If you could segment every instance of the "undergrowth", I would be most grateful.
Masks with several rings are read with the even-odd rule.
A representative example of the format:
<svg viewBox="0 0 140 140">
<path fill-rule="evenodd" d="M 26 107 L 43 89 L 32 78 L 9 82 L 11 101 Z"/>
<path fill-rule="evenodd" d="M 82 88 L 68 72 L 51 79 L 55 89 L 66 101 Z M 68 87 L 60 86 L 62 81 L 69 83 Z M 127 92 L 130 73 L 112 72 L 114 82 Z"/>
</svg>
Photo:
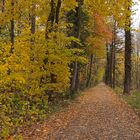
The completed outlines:
<svg viewBox="0 0 140 140">
<path fill-rule="evenodd" d="M 37 95 L 35 96 L 29 96 L 25 94 L 15 94 L 11 93 L 5 94 L 0 94 L 0 140 L 4 140 L 12 137 L 12 139 L 17 140 L 22 140 L 22 138 L 21 131 L 23 127 L 32 125 L 32 124 L 36 122 L 45 120 L 46 119 L 54 113 L 55 113 L 66 108 L 71 103 L 81 94 L 78 93 L 71 96 L 70 97 L 70 93 L 69 92 L 62 95 L 60 95 L 57 99 L 55 96 L 52 102 L 48 102 L 47 96 L 46 95 L 42 96 Z"/>
<path fill-rule="evenodd" d="M 123 90 L 120 88 L 116 88 L 116 92 L 121 95 L 126 102 L 130 105 L 131 105 L 134 110 L 136 110 L 136 111 L 140 117 L 140 91 L 139 90 L 133 91 L 131 91 L 131 95 L 125 95 L 123 94 Z"/>
</svg>

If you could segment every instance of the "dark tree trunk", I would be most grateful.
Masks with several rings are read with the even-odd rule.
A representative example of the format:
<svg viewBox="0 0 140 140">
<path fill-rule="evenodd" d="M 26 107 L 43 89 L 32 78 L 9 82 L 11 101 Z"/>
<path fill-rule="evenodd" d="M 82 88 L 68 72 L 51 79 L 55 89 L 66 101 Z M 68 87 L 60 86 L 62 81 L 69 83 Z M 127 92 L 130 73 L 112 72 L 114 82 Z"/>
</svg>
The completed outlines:
<svg viewBox="0 0 140 140">
<path fill-rule="evenodd" d="M 1 0 L 1 11 L 3 14 L 5 5 L 5 0 Z M 2 35 L 2 31 L 3 27 L 1 25 L 0 27 L 0 37 Z"/>
<path fill-rule="evenodd" d="M 79 91 L 79 87 L 80 81 L 79 82 L 80 70 L 79 63 L 77 63 L 77 72 L 76 79 L 75 92 L 77 93 Z"/>
<path fill-rule="evenodd" d="M 32 4 L 32 8 L 31 19 L 31 33 L 34 34 L 35 34 L 35 31 L 36 27 L 35 29 L 36 25 L 36 21 L 35 10 L 36 7 L 35 4 Z"/>
<path fill-rule="evenodd" d="M 72 81 L 71 85 L 71 89 L 72 93 L 74 93 L 76 89 L 75 90 L 76 85 L 76 81 L 78 68 L 78 63 L 76 62 L 74 62 L 74 68 Z"/>
<path fill-rule="evenodd" d="M 1 1 L 2 5 L 2 12 L 4 12 L 4 11 L 5 7 L 4 9 L 5 1 L 6 0 L 3 0 Z"/>
<path fill-rule="evenodd" d="M 48 18 L 48 22 L 51 22 L 52 27 L 53 26 L 55 18 L 55 4 L 54 0 L 51 0 L 50 6 L 51 4 L 51 10 Z"/>
<path fill-rule="evenodd" d="M 45 37 L 47 41 L 49 39 L 48 34 L 53 31 L 53 28 L 55 19 L 55 15 L 56 9 L 55 11 L 56 7 L 55 9 L 55 4 L 54 0 L 51 0 L 50 5 L 51 9 L 48 19 L 47 18 L 46 28 Z M 51 90 L 47 91 L 46 92 L 48 96 L 48 102 L 51 102 L 52 101 L 52 97 L 53 91 Z M 52 72 L 50 75 L 50 83 L 54 83 L 55 81 L 55 76 Z M 44 63 L 47 64 L 48 62 L 47 58 L 46 60 L 45 58 Z M 53 64 L 52 62 L 51 64 Z"/>
<path fill-rule="evenodd" d="M 51 9 L 49 17 L 47 22 L 46 31 L 46 36 L 45 34 L 46 38 L 47 41 L 48 37 L 48 33 L 52 32 L 54 27 L 54 23 L 59 24 L 59 20 L 61 5 L 61 0 L 58 0 L 57 5 L 56 7 L 54 0 L 51 0 L 51 4 L 50 2 L 51 6 Z M 50 82 L 53 83 L 57 83 L 56 79 L 56 75 L 53 73 L 51 73 L 50 78 L 51 79 Z M 52 101 L 52 97 L 53 91 L 48 91 L 48 101 Z M 51 65 L 54 65 L 53 61 L 52 63 L 51 61 Z M 47 63 L 47 62 L 48 61 L 44 62 Z M 48 29 L 49 27 L 49 31 Z"/>
<path fill-rule="evenodd" d="M 89 72 L 88 77 L 86 85 L 86 87 L 89 87 L 91 80 L 92 73 L 93 61 L 93 55 L 92 53 L 90 57 L 90 61 Z"/>
<path fill-rule="evenodd" d="M 11 17 L 13 18 L 10 20 L 10 34 L 11 42 L 12 46 L 11 44 L 11 48 L 10 52 L 13 53 L 14 47 L 13 48 L 14 44 L 14 39 L 15 35 L 14 30 L 15 30 L 14 17 Z M 11 0 L 11 8 L 12 6 L 11 10 L 12 16 L 13 16 L 14 16 L 14 0 Z"/>
<path fill-rule="evenodd" d="M 110 71 L 110 53 L 109 46 L 110 45 L 106 44 L 106 64 L 105 77 L 105 81 L 106 85 L 109 85 L 109 79 L 110 75 L 109 77 Z"/>
<path fill-rule="evenodd" d="M 125 70 L 124 85 L 124 94 L 130 94 L 131 88 L 131 66 L 132 68 L 131 59 L 132 48 L 131 37 L 131 29 L 130 31 L 131 25 L 131 17 L 129 14 L 127 17 L 128 22 L 127 23 L 129 22 L 128 26 L 126 23 L 125 34 Z M 130 13 L 130 6 L 128 6 L 128 10 Z"/>
<path fill-rule="evenodd" d="M 58 0 L 57 6 L 56 9 L 56 14 L 55 21 L 58 25 L 59 22 L 59 19 L 61 6 L 61 0 Z"/>
<path fill-rule="evenodd" d="M 56 19 L 52 18 L 52 23 L 53 23 L 55 19 L 55 23 L 59 24 L 57 23 L 59 23 L 59 18 L 61 6 L 61 0 L 58 0 L 57 7 L 56 6 L 56 10 L 55 14 L 56 12 L 55 16 L 56 14 L 55 18 Z M 52 73 L 51 76 L 51 83 L 57 83 L 56 79 L 56 75 Z M 54 65 L 53 61 L 51 64 Z M 53 16 L 55 15 L 53 14 L 52 14 Z M 53 4 L 52 7 L 53 9 Z"/>
<path fill-rule="evenodd" d="M 131 86 L 131 32 L 127 30 L 125 30 L 125 72 L 124 87 L 124 93 L 126 94 L 130 94 Z"/>
<path fill-rule="evenodd" d="M 57 23 L 59 23 L 59 19 L 61 6 L 61 0 L 58 0 L 57 6 L 58 7 L 54 8 L 54 4 L 52 1 L 52 9 L 54 9 L 53 12 L 55 12 L 53 15 L 53 13 L 49 15 L 52 15 L 52 19 L 51 24 L 52 22 L 52 28 L 55 20 L 55 23 L 59 24 Z M 57 83 L 56 79 L 56 75 L 52 73 L 51 76 L 51 83 Z M 51 64 L 54 65 L 53 61 Z M 56 12 L 55 11 L 56 8 Z M 50 30 L 50 32 L 51 32 L 51 31 Z"/>
<path fill-rule="evenodd" d="M 15 26 L 14 25 L 14 19 L 13 19 L 10 21 L 11 25 L 11 34 L 10 32 L 12 46 L 14 45 L 14 35 L 15 37 L 14 30 Z M 13 49 L 13 48 L 12 47 L 12 49 Z"/>
<path fill-rule="evenodd" d="M 114 46 L 113 45 L 113 40 L 112 43 L 110 46 L 110 61 L 109 59 L 110 63 L 108 64 L 110 64 L 109 77 L 109 86 L 112 87 L 113 77 L 113 72 L 112 74 L 113 68 L 113 50 Z"/>
<path fill-rule="evenodd" d="M 80 34 L 81 26 L 81 13 L 83 2 L 83 0 L 77 0 L 78 4 L 78 7 L 76 7 L 76 16 L 75 14 L 76 18 L 74 25 L 75 31 L 74 30 L 75 36 L 76 37 L 79 39 L 81 38 Z M 74 65 L 72 77 L 71 90 L 72 94 L 73 93 L 77 92 L 79 88 L 79 84 L 76 82 L 79 81 L 79 67 L 78 62 L 74 62 Z M 77 48 L 80 46 L 77 44 L 75 44 L 75 47 Z"/>
<path fill-rule="evenodd" d="M 113 56 L 113 75 L 112 84 L 112 88 L 116 89 L 115 88 L 115 85 L 116 81 L 115 83 L 116 79 L 116 52 L 115 45 L 114 43 Z"/>
<path fill-rule="evenodd" d="M 107 56 L 106 71 L 105 75 L 106 79 L 105 77 L 106 81 L 105 79 L 106 84 L 110 86 L 111 88 L 115 88 L 115 67 L 116 63 L 115 65 L 116 61 L 116 44 L 115 46 L 116 42 L 116 22 L 114 22 L 114 25 L 112 33 L 112 44 L 110 45 L 110 49 L 107 45 Z"/>
<path fill-rule="evenodd" d="M 116 89 L 115 88 L 115 86 L 116 76 L 115 78 L 116 74 L 116 21 L 114 21 L 114 25 L 113 38 L 113 73 L 112 84 L 112 88 Z"/>
<path fill-rule="evenodd" d="M 51 8 L 51 9 L 48 19 L 47 18 L 46 28 L 45 37 L 47 41 L 48 37 L 48 33 L 52 31 L 53 29 L 53 27 L 55 19 L 55 11 L 56 7 L 55 9 L 55 4 L 54 0 L 51 0 L 50 4 Z"/>
</svg>

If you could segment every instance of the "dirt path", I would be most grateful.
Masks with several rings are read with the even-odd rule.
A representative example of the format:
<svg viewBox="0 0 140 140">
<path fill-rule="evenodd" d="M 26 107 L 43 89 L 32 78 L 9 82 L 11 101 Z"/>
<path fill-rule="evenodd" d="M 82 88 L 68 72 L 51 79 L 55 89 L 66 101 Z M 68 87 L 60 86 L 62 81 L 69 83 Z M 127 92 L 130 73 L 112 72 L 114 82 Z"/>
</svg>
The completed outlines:
<svg viewBox="0 0 140 140">
<path fill-rule="evenodd" d="M 24 139 L 27 140 L 140 140 L 140 121 L 138 117 L 130 107 L 124 103 L 124 101 L 117 96 L 111 89 L 107 87 L 103 84 L 101 84 L 96 87 L 92 89 L 87 90 L 83 96 L 78 99 L 75 103 L 69 106 L 68 110 L 58 113 L 54 115 L 49 119 L 45 122 L 32 127 L 31 129 L 25 132 L 26 137 L 25 135 Z"/>
</svg>

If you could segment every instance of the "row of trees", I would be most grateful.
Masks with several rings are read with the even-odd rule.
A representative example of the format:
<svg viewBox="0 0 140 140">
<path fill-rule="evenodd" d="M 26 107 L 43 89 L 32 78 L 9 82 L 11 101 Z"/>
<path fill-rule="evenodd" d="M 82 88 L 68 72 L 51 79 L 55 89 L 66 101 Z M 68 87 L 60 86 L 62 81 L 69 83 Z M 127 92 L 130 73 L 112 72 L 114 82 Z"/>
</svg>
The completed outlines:
<svg viewBox="0 0 140 140">
<path fill-rule="evenodd" d="M 70 2 L 58 0 L 45 1 L 35 0 L 25 1 L 19 0 L 21 1 L 12 0 L 10 1 L 6 0 L 1 1 L 1 20 L 0 18 L 1 31 L 1 92 L 23 92 L 32 93 L 43 92 L 47 93 L 49 97 L 55 92 L 62 92 L 69 88 L 72 92 L 76 92 L 79 88 L 80 83 L 80 75 L 86 74 L 81 70 L 87 67 L 87 75 L 84 75 L 86 83 L 85 85 L 88 86 L 90 85 L 92 77 L 92 66 L 94 61 L 103 54 L 105 56 L 104 48 L 102 48 L 107 40 L 110 40 L 111 36 L 110 30 L 105 20 L 109 16 L 108 13 L 104 13 L 102 9 L 105 5 L 104 2 L 98 10 L 96 6 L 99 5 L 94 3 L 96 2 L 86 1 L 87 2 L 71 0 Z M 87 64 L 86 64 L 90 58 L 89 68 Z M 95 10 L 92 9 L 96 8 Z"/>
<path fill-rule="evenodd" d="M 131 87 L 132 81 L 132 42 L 132 32 L 131 34 L 132 26 L 132 16 L 133 12 L 132 10 L 132 6 L 134 3 L 130 0 L 129 1 L 125 1 L 125 4 L 122 4 L 122 6 L 125 10 L 124 16 L 122 20 L 118 20 L 114 14 L 113 18 L 113 22 L 112 35 L 113 35 L 112 39 L 112 43 L 108 45 L 107 43 L 107 60 L 106 75 L 105 80 L 106 84 L 107 84 L 113 88 L 115 88 L 116 82 L 116 76 L 119 77 L 120 73 L 117 74 L 116 69 L 117 71 L 117 59 L 118 53 L 120 54 L 119 57 L 122 57 L 121 63 L 125 63 L 124 64 L 122 68 L 120 63 L 119 66 L 123 72 L 121 73 L 121 77 L 125 77 L 121 79 L 122 80 L 118 79 L 122 82 L 117 82 L 124 85 L 124 94 L 130 94 L 132 86 Z M 124 40 L 121 39 L 122 30 L 124 30 Z M 122 22 L 123 20 L 123 24 Z M 123 53 L 124 51 L 124 55 Z"/>
</svg>

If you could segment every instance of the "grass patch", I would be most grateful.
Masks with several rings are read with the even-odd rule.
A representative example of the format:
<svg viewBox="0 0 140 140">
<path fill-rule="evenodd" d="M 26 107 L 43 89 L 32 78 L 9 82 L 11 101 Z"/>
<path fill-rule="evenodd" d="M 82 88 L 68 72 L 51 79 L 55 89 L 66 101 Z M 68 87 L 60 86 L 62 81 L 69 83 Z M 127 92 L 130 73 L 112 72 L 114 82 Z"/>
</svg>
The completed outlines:
<svg viewBox="0 0 140 140">
<path fill-rule="evenodd" d="M 123 95 L 123 89 L 120 87 L 116 87 L 115 89 L 116 93 L 121 94 L 119 95 Z"/>
<path fill-rule="evenodd" d="M 140 91 L 133 91 L 131 95 L 125 95 L 121 94 L 121 95 L 126 102 L 130 105 L 131 105 L 134 110 L 135 110 L 139 117 L 140 117 Z"/>
<path fill-rule="evenodd" d="M 135 109 L 140 110 L 140 91 L 136 91 L 134 92 L 130 95 L 123 95 L 123 98 Z"/>
<path fill-rule="evenodd" d="M 138 114 L 140 117 L 140 90 L 132 91 L 132 94 L 130 95 L 124 95 L 123 93 L 123 89 L 118 87 L 115 89 L 116 93 L 118 93 L 129 105 L 133 106 L 132 107 Z"/>
</svg>

